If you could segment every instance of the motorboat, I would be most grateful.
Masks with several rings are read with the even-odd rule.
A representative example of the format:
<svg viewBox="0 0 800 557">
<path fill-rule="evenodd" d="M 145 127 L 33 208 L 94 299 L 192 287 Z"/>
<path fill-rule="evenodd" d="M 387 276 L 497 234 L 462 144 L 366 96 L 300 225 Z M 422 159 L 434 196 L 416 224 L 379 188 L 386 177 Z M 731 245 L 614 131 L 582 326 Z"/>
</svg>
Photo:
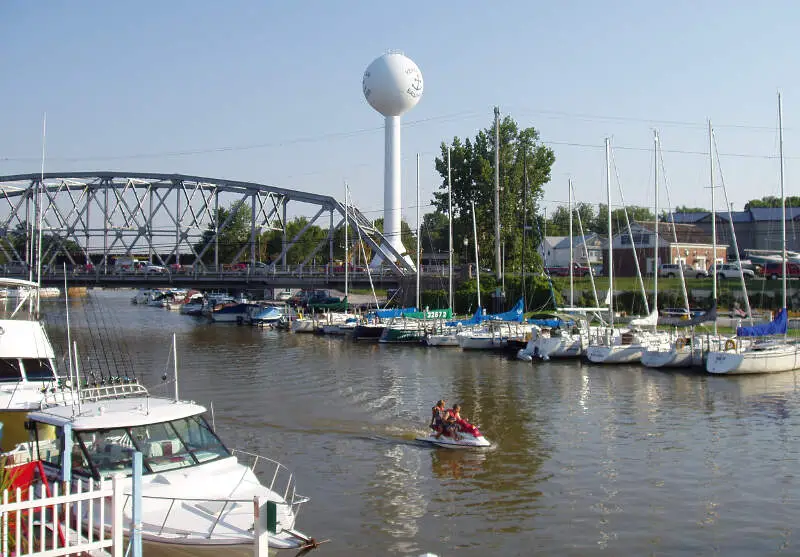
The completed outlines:
<svg viewBox="0 0 800 557">
<path fill-rule="evenodd" d="M 209 317 L 212 322 L 245 324 L 251 322 L 251 313 L 253 309 L 258 307 L 253 304 L 247 303 L 231 302 L 214 308 Z"/>
<path fill-rule="evenodd" d="M 18 443 L 28 440 L 29 435 L 24 426 L 28 412 L 40 409 L 46 393 L 65 402 L 72 399 L 72 390 L 65 378 L 58 376 L 53 348 L 43 325 L 36 317 L 39 290 L 37 283 L 13 278 L 0 278 L 0 285 L 10 290 L 15 289 L 18 293 L 13 303 L 0 321 L 0 421 L 3 425 L 2 437 L 3 447 L 12 447 Z"/>
<path fill-rule="evenodd" d="M 79 404 L 61 404 L 30 413 L 28 426 L 35 438 L 5 456 L 15 463 L 25 462 L 25 457 L 41 461 L 48 478 L 64 481 L 65 471 L 62 466 L 69 467 L 73 490 L 83 488 L 91 482 L 115 476 L 121 481 L 124 494 L 123 521 L 128 534 L 132 521 L 132 465 L 134 452 L 141 452 L 143 461 L 141 527 L 145 555 L 166 554 L 252 555 L 254 543 L 254 498 L 259 497 L 274 514 L 277 526 L 269 532 L 269 547 L 276 549 L 295 549 L 307 547 L 314 541 L 296 529 L 298 511 L 310 499 L 296 493 L 295 476 L 281 464 L 268 458 L 227 448 L 203 416 L 207 409 L 197 403 L 150 396 L 141 384 L 100 386 L 82 391 Z M 80 517 L 98 532 L 100 528 L 110 529 L 112 513 L 110 507 L 99 504 L 92 509 L 86 504 Z M 54 429 L 54 435 L 40 435 L 42 428 Z"/>
<path fill-rule="evenodd" d="M 456 427 L 452 433 L 442 433 L 440 436 L 437 431 L 432 431 L 429 435 L 416 437 L 415 440 L 422 442 L 429 443 L 441 447 L 451 449 L 487 448 L 492 446 L 491 442 L 484 437 L 477 427 L 462 419 L 457 422 Z"/>
<path fill-rule="evenodd" d="M 270 324 L 275 323 L 283 318 L 284 314 L 280 307 L 273 306 L 266 306 L 256 309 L 252 312 L 251 319 L 253 323 L 262 324 Z"/>
</svg>

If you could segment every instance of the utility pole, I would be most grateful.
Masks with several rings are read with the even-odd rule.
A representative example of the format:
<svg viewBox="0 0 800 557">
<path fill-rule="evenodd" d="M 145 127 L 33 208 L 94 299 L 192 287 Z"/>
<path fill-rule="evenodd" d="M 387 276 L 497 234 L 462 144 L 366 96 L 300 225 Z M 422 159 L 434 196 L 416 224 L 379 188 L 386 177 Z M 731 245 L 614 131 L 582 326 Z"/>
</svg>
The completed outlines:
<svg viewBox="0 0 800 557">
<path fill-rule="evenodd" d="M 495 231 L 495 270 L 498 283 L 502 278 L 501 257 L 500 248 L 500 194 L 499 171 L 499 153 L 500 149 L 499 130 L 499 120 L 500 112 L 499 107 L 494 107 L 495 127 L 495 154 L 494 177 L 495 184 L 494 205 Z"/>
</svg>

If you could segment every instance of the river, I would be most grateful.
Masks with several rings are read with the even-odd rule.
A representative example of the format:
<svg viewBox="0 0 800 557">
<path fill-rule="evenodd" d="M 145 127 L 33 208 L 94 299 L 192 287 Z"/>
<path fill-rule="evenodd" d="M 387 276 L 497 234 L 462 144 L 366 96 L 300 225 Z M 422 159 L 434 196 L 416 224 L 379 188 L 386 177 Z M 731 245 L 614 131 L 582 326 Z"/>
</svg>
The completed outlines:
<svg viewBox="0 0 800 557">
<path fill-rule="evenodd" d="M 360 344 L 341 338 L 300 335 L 252 327 L 209 323 L 160 309 L 130 305 L 131 291 L 95 291 L 89 294 L 92 306 L 106 308 L 102 320 L 87 318 L 86 300 L 72 303 L 73 335 L 85 343 L 87 325 L 106 328 L 105 344 L 120 336 L 119 351 L 154 395 L 172 393 L 172 385 L 161 385 L 164 372 L 171 374 L 170 346 L 173 332 L 177 337 L 181 396 L 214 408 L 216 427 L 225 444 L 270 456 L 296 471 L 298 492 L 312 497 L 298 517 L 298 527 L 315 538 L 331 540 L 313 552 L 321 557 L 436 554 L 440 556 L 541 555 L 733 555 L 798 554 L 800 544 L 793 539 L 800 512 L 797 426 L 800 421 L 798 378 L 794 373 L 731 378 L 650 370 L 637 366 L 600 367 L 576 362 L 525 363 L 494 354 L 464 353 L 458 349 Z M 462 404 L 463 412 L 496 446 L 486 452 L 441 450 L 418 444 L 413 437 L 425 431 L 431 407 L 439 397 Z M 63 317 L 63 307 L 48 304 L 51 322 Z M 63 331 L 53 332 L 54 345 L 62 342 Z"/>
</svg>

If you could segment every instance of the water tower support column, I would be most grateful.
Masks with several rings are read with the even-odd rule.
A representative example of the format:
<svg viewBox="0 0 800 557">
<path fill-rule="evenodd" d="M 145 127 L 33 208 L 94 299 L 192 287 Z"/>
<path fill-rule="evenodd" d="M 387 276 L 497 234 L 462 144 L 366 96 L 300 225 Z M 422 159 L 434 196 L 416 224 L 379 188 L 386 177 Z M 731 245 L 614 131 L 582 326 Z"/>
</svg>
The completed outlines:
<svg viewBox="0 0 800 557">
<path fill-rule="evenodd" d="M 405 251 L 401 239 L 401 217 L 402 203 L 401 196 L 402 192 L 401 181 L 401 125 L 400 116 L 386 116 L 385 121 L 385 164 L 384 187 L 384 236 L 393 247 L 401 254 Z"/>
</svg>

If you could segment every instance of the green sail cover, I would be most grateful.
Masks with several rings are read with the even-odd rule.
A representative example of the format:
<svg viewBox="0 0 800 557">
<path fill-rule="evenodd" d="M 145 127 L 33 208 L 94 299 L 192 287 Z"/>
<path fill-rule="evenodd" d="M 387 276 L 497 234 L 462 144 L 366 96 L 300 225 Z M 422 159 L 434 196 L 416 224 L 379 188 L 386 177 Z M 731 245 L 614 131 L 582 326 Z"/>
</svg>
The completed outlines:
<svg viewBox="0 0 800 557">
<path fill-rule="evenodd" d="M 402 317 L 414 319 L 451 319 L 453 315 L 451 308 L 445 309 L 438 309 L 416 312 L 404 313 Z"/>
</svg>

